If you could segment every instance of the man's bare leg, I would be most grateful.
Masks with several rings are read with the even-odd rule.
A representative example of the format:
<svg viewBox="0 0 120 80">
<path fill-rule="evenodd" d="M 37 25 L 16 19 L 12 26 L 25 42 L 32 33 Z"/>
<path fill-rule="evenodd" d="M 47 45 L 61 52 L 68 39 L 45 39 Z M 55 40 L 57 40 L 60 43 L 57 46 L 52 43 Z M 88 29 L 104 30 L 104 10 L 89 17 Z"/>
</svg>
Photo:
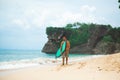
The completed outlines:
<svg viewBox="0 0 120 80">
<path fill-rule="evenodd" d="M 62 59 L 62 65 L 64 65 L 64 56 Z"/>
<path fill-rule="evenodd" d="M 66 66 L 68 63 L 68 57 L 66 57 Z"/>
</svg>

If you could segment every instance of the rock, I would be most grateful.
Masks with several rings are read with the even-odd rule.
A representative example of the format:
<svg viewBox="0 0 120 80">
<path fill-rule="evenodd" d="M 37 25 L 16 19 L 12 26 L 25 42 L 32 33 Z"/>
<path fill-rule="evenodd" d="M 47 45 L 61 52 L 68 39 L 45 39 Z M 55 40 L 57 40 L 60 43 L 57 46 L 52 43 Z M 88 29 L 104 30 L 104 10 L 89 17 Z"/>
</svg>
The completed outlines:
<svg viewBox="0 0 120 80">
<path fill-rule="evenodd" d="M 82 53 L 87 54 L 92 54 L 93 53 L 92 49 L 91 49 L 86 45 L 88 44 L 81 44 L 83 45 L 79 45 L 74 47 L 70 49 L 70 53 L 77 53 L 81 54 L 79 53 L 84 54 Z"/>
<path fill-rule="evenodd" d="M 50 40 L 45 44 L 45 45 L 42 50 L 42 52 L 49 53 L 55 53 L 57 50 L 58 49 L 56 45 Z"/>
<path fill-rule="evenodd" d="M 98 42 L 102 40 L 100 39 L 102 39 L 104 35 L 106 35 L 109 30 L 108 28 L 103 25 L 97 25 L 96 27 L 91 29 L 90 32 L 91 34 L 90 38 L 89 38 L 87 43 L 73 47 L 70 51 L 72 53 L 83 53 L 92 54 L 96 54 L 100 52 L 98 51 L 97 53 L 97 50 L 100 50 L 98 48 L 94 49 L 96 47 L 97 43 L 100 43 Z"/>
<path fill-rule="evenodd" d="M 116 43 L 115 48 L 117 49 L 113 52 L 117 53 L 120 52 L 120 43 Z"/>
<path fill-rule="evenodd" d="M 112 43 L 101 42 L 103 41 L 99 42 L 93 50 L 95 54 L 107 54 L 112 52 L 110 51 L 114 52 L 109 48 L 113 48 L 111 47 L 115 45 Z"/>
<path fill-rule="evenodd" d="M 95 54 L 110 54 L 118 52 L 120 52 L 120 43 L 108 42 L 104 42 L 100 41 L 93 50 Z"/>
<path fill-rule="evenodd" d="M 98 42 L 102 39 L 104 35 L 106 35 L 109 30 L 108 28 L 103 25 L 98 25 L 90 32 L 91 34 L 90 38 L 88 40 L 88 45 L 90 48 L 94 48 Z"/>
<path fill-rule="evenodd" d="M 88 38 L 88 42 L 74 46 L 70 49 L 70 53 L 79 53 L 84 54 L 82 53 L 87 54 L 109 54 L 117 52 L 120 52 L 120 43 L 112 42 L 103 42 L 102 40 L 105 35 L 109 32 L 110 28 L 109 28 L 104 25 L 95 25 L 95 27 L 93 27 L 88 30 L 90 34 L 90 37 Z M 58 41 L 58 36 L 59 36 L 61 31 L 63 30 L 59 28 L 60 29 L 57 29 L 55 33 L 53 32 L 54 33 L 49 35 L 48 33 L 48 41 L 45 45 L 42 50 L 42 52 L 49 53 L 56 53 L 56 52 L 58 49 L 58 45 L 60 45 L 60 43 Z M 80 30 L 79 28 L 78 30 Z M 69 34 L 71 34 L 70 32 Z"/>
</svg>

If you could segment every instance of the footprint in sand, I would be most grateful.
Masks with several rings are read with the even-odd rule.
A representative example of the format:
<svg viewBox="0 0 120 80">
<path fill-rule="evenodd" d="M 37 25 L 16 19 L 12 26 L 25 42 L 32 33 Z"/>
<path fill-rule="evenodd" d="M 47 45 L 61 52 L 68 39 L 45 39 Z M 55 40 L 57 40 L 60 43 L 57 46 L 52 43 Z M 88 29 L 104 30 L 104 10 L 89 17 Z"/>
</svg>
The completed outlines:
<svg viewBox="0 0 120 80">
<path fill-rule="evenodd" d="M 78 63 L 81 65 L 78 67 L 78 69 L 82 68 L 86 65 L 85 61 L 84 63 L 82 62 Z"/>
<path fill-rule="evenodd" d="M 100 72 L 102 70 L 99 66 L 98 69 Z"/>
<path fill-rule="evenodd" d="M 59 71 L 62 69 L 64 69 L 74 65 L 75 64 L 70 63 L 72 64 L 65 65 L 61 65 L 57 66 L 56 70 Z"/>
</svg>

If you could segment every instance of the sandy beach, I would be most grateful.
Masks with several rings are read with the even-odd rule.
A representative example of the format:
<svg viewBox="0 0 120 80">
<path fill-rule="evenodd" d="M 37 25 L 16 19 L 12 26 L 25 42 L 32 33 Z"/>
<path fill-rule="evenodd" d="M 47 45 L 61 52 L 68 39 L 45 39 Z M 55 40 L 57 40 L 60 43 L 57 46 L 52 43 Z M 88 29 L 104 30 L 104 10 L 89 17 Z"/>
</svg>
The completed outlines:
<svg viewBox="0 0 120 80">
<path fill-rule="evenodd" d="M 0 80 L 120 80 L 120 53 L 115 53 L 117 54 L 106 55 L 101 57 L 95 58 L 79 61 L 77 61 L 71 62 L 67 65 L 62 66 L 61 64 L 46 66 L 39 66 L 26 68 L 14 70 L 0 70 Z"/>
</svg>

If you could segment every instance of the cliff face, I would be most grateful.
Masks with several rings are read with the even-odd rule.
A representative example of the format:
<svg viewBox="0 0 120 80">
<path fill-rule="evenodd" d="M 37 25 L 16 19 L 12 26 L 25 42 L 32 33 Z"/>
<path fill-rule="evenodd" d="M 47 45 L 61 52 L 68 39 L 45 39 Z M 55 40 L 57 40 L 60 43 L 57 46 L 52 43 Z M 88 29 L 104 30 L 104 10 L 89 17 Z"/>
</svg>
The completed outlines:
<svg viewBox="0 0 120 80">
<path fill-rule="evenodd" d="M 95 48 L 99 46 L 98 44 L 101 40 L 105 34 L 106 35 L 109 30 L 109 29 L 103 26 L 100 25 L 97 25 L 96 27 L 90 30 L 91 36 L 89 37 L 88 42 L 84 44 L 81 45 L 79 45 L 71 49 L 71 53 L 89 53 L 89 54 L 98 54 L 99 52 L 95 51 L 95 49 L 98 49 L 99 50 L 99 48 Z M 104 46 L 103 46 L 104 47 Z M 100 52 L 101 53 L 101 52 Z"/>
<path fill-rule="evenodd" d="M 49 53 L 55 53 L 56 52 L 58 48 L 57 48 L 56 44 L 55 44 L 50 40 L 48 40 L 48 41 L 43 48 L 42 52 Z"/>
<path fill-rule="evenodd" d="M 93 50 L 95 52 L 93 53 L 100 54 L 110 54 L 120 52 L 120 44 L 119 43 L 109 42 L 108 43 L 100 41 Z"/>
<path fill-rule="evenodd" d="M 80 53 L 84 54 L 82 53 L 87 54 L 110 54 L 116 52 L 120 52 L 120 43 L 110 42 L 103 42 L 102 40 L 105 35 L 108 34 L 109 30 L 109 28 L 108 28 L 103 25 L 96 25 L 95 27 L 90 29 L 89 32 L 91 35 L 89 37 L 87 42 L 82 44 L 78 45 L 75 46 L 70 49 L 70 53 Z M 60 35 L 59 31 L 57 35 L 56 33 L 54 34 L 48 35 L 48 41 L 44 46 L 42 52 L 49 53 L 56 53 L 57 49 L 58 51 L 58 44 L 59 46 L 60 42 L 58 42 L 58 36 Z"/>
</svg>

